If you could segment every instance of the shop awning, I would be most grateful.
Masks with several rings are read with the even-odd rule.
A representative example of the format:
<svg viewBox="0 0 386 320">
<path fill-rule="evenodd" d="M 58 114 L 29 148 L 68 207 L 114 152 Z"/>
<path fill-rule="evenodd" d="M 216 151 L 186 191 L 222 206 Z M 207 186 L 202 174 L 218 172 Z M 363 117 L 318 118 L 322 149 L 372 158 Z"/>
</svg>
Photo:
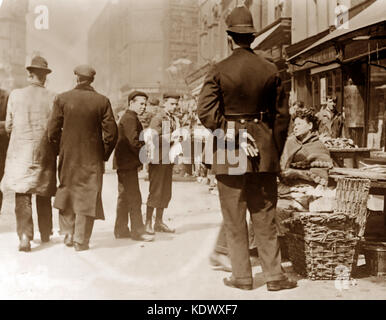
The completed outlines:
<svg viewBox="0 0 386 320">
<path fill-rule="evenodd" d="M 255 49 L 260 45 L 261 45 L 263 41 L 267 39 L 271 34 L 281 26 L 282 25 L 278 24 L 264 32 L 256 37 L 254 41 L 252 42 L 251 46 L 254 50 Z"/>
<path fill-rule="evenodd" d="M 288 61 L 292 60 L 304 54 L 316 50 L 320 46 L 328 42 L 360 30 L 386 21 L 385 19 L 386 15 L 386 0 L 377 0 L 371 5 L 360 13 L 348 21 L 348 28 L 340 28 L 335 30 L 308 47 L 302 51 L 293 56 L 288 59 Z"/>
</svg>

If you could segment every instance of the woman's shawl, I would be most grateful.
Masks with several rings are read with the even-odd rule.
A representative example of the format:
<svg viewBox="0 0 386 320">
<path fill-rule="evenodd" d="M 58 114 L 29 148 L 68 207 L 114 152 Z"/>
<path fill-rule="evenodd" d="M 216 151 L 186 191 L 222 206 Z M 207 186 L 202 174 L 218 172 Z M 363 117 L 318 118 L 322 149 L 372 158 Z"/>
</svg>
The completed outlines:
<svg viewBox="0 0 386 320">
<path fill-rule="evenodd" d="M 313 134 L 303 141 L 299 141 L 294 135 L 288 136 L 280 162 L 281 170 L 284 170 L 289 168 L 302 169 L 306 169 L 310 170 L 311 176 L 314 181 L 319 184 L 327 185 L 328 179 L 328 169 L 332 167 L 333 163 L 329 151 L 322 142 L 321 142 L 316 134 Z"/>
</svg>

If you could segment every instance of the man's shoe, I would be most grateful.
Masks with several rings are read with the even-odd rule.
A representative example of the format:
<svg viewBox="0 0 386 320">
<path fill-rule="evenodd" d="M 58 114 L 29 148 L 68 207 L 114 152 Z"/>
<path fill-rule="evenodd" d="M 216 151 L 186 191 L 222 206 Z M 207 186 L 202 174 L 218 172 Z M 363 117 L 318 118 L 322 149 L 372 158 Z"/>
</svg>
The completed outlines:
<svg viewBox="0 0 386 320">
<path fill-rule="evenodd" d="M 162 223 L 156 223 L 155 222 L 154 229 L 156 232 L 173 233 L 175 232 L 175 229 L 173 229 L 169 228 L 166 224 L 161 222 Z"/>
<path fill-rule="evenodd" d="M 31 251 L 30 239 L 29 238 L 27 235 L 23 234 L 20 240 L 19 249 L 20 252 L 27 252 Z"/>
<path fill-rule="evenodd" d="M 64 244 L 68 247 L 72 247 L 74 245 L 73 236 L 72 234 L 66 234 L 64 240 Z"/>
<path fill-rule="evenodd" d="M 224 254 L 216 253 L 218 252 L 213 252 L 210 256 L 209 261 L 210 259 L 210 264 L 214 267 L 216 267 L 224 271 L 228 272 L 232 272 L 232 269 L 230 260 L 228 256 Z"/>
<path fill-rule="evenodd" d="M 75 251 L 84 251 L 89 249 L 89 245 L 87 244 L 82 244 L 75 242 L 74 243 Z"/>
<path fill-rule="evenodd" d="M 252 284 L 240 284 L 236 283 L 236 281 L 231 277 L 229 278 L 224 278 L 223 281 L 225 285 L 233 288 L 237 288 L 243 290 L 252 290 L 253 286 Z"/>
<path fill-rule="evenodd" d="M 129 229 L 121 231 L 117 232 L 119 231 L 116 231 L 114 233 L 114 235 L 116 239 L 122 239 L 129 238 L 131 237 L 131 233 Z"/>
<path fill-rule="evenodd" d="M 150 242 L 154 241 L 154 235 L 152 235 L 144 233 L 143 234 L 137 233 L 132 233 L 132 237 L 131 237 L 133 240 L 146 242 Z"/>
<path fill-rule="evenodd" d="M 270 291 L 278 291 L 286 289 L 291 289 L 297 287 L 297 283 L 298 282 L 287 279 L 283 280 L 273 281 L 267 282 L 267 290 Z"/>
<path fill-rule="evenodd" d="M 155 234 L 154 230 L 152 226 L 152 225 L 151 221 L 150 223 L 146 223 L 145 228 L 145 230 L 146 234 L 153 235 Z"/>
</svg>

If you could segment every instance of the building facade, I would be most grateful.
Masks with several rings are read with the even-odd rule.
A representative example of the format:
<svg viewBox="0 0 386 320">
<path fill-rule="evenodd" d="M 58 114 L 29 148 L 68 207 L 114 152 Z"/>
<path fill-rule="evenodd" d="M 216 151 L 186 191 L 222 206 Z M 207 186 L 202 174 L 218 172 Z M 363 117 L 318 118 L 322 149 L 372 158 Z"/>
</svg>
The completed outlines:
<svg viewBox="0 0 386 320">
<path fill-rule="evenodd" d="M 128 0 L 116 0 L 108 3 L 89 31 L 88 40 L 88 57 L 89 63 L 95 66 L 98 74 L 95 84 L 96 88 L 110 97 L 114 104 L 122 103 L 131 90 L 140 89 L 148 93 L 152 96 L 159 96 L 164 92 L 170 90 L 183 94 L 187 90 L 183 75 L 191 68 L 197 64 L 198 54 L 197 28 L 198 24 L 198 8 L 196 0 L 148 0 L 144 1 Z"/>
<path fill-rule="evenodd" d="M 308 106 L 312 106 L 317 110 L 325 103 L 328 96 L 337 97 L 337 109 L 345 118 L 342 136 L 353 139 L 359 147 L 378 148 L 385 148 L 385 86 L 386 82 L 385 59 L 385 51 L 386 47 L 385 34 L 386 0 L 352 1 L 330 1 L 320 2 L 302 0 L 294 2 L 293 8 L 292 31 L 293 44 L 287 48 L 289 67 L 292 77 L 293 100 L 303 100 Z"/>
<path fill-rule="evenodd" d="M 238 6 L 244 5 L 248 7 L 252 14 L 255 27 L 258 32 L 257 37 L 251 47 L 256 51 L 262 51 L 268 56 L 272 58 L 282 72 L 285 79 L 288 83 L 288 92 L 290 89 L 290 84 L 289 77 L 286 72 L 285 58 L 283 54 L 283 49 L 291 43 L 291 0 L 199 0 L 199 6 L 200 24 L 199 29 L 198 68 L 187 77 L 187 80 L 194 96 L 198 94 L 204 78 L 211 65 L 225 58 L 231 54 L 228 45 L 225 21 L 231 10 Z"/>
<path fill-rule="evenodd" d="M 26 16 L 28 9 L 28 0 L 20 0 L 16 1 L 12 0 L 3 0 L 2 4 L 0 7 L 0 72 L 4 81 L 4 85 L 8 91 L 9 90 L 22 87 L 26 85 L 26 73 L 25 69 L 26 57 Z"/>
</svg>

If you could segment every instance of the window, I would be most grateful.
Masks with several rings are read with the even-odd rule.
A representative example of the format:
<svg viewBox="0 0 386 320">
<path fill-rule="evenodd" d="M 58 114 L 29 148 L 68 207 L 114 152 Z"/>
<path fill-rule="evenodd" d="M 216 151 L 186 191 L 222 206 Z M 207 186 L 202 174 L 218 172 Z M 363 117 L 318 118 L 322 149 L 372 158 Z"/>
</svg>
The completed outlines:
<svg viewBox="0 0 386 320">
<path fill-rule="evenodd" d="M 275 20 L 276 20 L 282 17 L 283 13 L 284 4 L 284 0 L 277 0 L 279 1 L 274 1 L 276 2 L 275 7 Z"/>
<path fill-rule="evenodd" d="M 367 68 L 367 63 L 355 63 L 350 65 L 345 66 L 343 72 L 343 108 L 345 116 L 345 133 L 347 137 L 352 139 L 357 146 L 361 147 L 365 147 L 367 143 L 365 142 L 366 119 L 366 90 Z"/>
<path fill-rule="evenodd" d="M 379 66 L 370 65 L 370 84 L 369 115 L 367 139 L 367 147 L 374 148 L 382 148 L 385 152 L 385 134 L 386 108 L 385 104 L 386 98 L 386 70 Z M 375 64 L 377 64 L 386 67 L 386 59 L 384 59 Z"/>
</svg>

